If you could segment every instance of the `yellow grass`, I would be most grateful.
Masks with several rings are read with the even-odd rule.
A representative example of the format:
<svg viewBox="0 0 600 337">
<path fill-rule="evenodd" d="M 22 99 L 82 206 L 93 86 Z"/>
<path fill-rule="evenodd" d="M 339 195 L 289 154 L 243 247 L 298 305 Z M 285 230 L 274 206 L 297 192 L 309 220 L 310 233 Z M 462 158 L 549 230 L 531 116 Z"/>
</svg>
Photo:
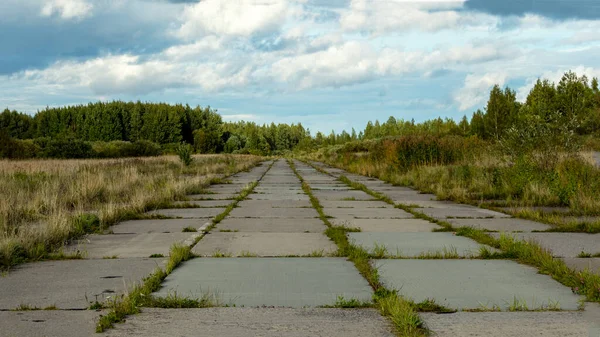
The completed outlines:
<svg viewBox="0 0 600 337">
<path fill-rule="evenodd" d="M 61 245 L 77 232 L 73 219 L 83 214 L 96 214 L 102 226 L 110 226 L 126 216 L 142 212 L 155 205 L 174 200 L 208 185 L 211 179 L 221 175 L 226 175 L 250 168 L 260 161 L 261 157 L 238 155 L 219 156 L 215 155 L 195 156 L 192 166 L 183 167 L 176 156 L 141 158 L 86 160 L 54 160 L 0 161 L 0 267 L 12 264 L 15 256 L 34 258 L 43 257 L 48 251 Z"/>
</svg>

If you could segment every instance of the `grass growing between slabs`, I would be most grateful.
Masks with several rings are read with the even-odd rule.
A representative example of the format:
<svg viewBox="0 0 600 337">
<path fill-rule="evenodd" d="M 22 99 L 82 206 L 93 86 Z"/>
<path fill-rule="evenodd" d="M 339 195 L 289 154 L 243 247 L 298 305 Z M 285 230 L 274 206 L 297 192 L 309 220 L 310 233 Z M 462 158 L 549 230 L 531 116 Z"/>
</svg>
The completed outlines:
<svg viewBox="0 0 600 337">
<path fill-rule="evenodd" d="M 182 263 L 194 257 L 191 249 L 202 237 L 200 234 L 191 246 L 175 244 L 171 247 L 168 261 L 165 269 L 158 268 L 150 275 L 144 279 L 140 285 L 136 285 L 127 293 L 114 298 L 105 305 L 109 310 L 108 314 L 101 316 L 96 327 L 96 332 L 103 332 L 113 327 L 115 323 L 122 322 L 127 316 L 139 313 L 141 307 L 172 308 L 201 308 L 219 306 L 220 302 L 217 296 L 209 293 L 204 294 L 201 298 L 197 299 L 179 296 L 176 292 L 168 294 L 166 297 L 160 298 L 150 295 L 161 288 L 161 284 L 168 275 L 172 273 L 174 269 Z M 204 231 L 208 231 L 213 228 L 229 214 L 236 206 L 238 202 L 245 199 L 253 190 L 257 186 L 258 182 L 254 182 L 244 188 L 240 193 L 224 211 L 213 219 L 212 225 Z"/>
<path fill-rule="evenodd" d="M 396 332 L 399 336 L 416 337 L 428 336 L 429 332 L 426 328 L 424 322 L 418 315 L 418 305 L 411 301 L 406 299 L 399 295 L 396 290 L 392 290 L 386 289 L 380 281 L 378 271 L 372 264 L 370 260 L 370 254 L 362 248 L 353 245 L 348 241 L 347 236 L 348 228 L 341 226 L 334 226 L 328 221 L 329 217 L 325 214 L 319 201 L 313 194 L 309 185 L 298 172 L 295 167 L 294 162 L 288 159 L 288 163 L 295 174 L 302 184 L 303 191 L 309 196 L 311 203 L 319 215 L 319 217 L 327 226 L 325 233 L 338 247 L 337 256 L 346 257 L 353 263 L 359 272 L 368 282 L 374 290 L 373 307 L 377 308 L 384 316 L 388 317 L 393 324 Z M 353 303 L 343 299 L 338 299 L 337 307 L 340 307 L 353 305 L 364 306 L 364 303 Z"/>
<path fill-rule="evenodd" d="M 190 166 L 182 166 L 174 156 L 138 158 L 90 160 L 52 160 L 0 161 L 0 248 L 0 268 L 5 269 L 20 263 L 48 258 L 51 252 L 62 246 L 67 241 L 83 234 L 100 231 L 120 221 L 139 218 L 141 213 L 170 203 L 188 194 L 192 194 L 219 180 L 214 177 L 218 174 L 228 175 L 251 168 L 261 161 L 262 157 L 235 155 L 198 155 Z"/>
<path fill-rule="evenodd" d="M 154 273 L 144 279 L 140 285 L 136 285 L 127 293 L 114 298 L 105 305 L 110 310 L 107 314 L 100 317 L 96 327 L 96 332 L 103 332 L 113 327 L 115 323 L 121 322 L 129 315 L 135 314 L 140 312 L 140 307 L 147 306 L 155 302 L 151 294 L 159 289 L 163 280 L 181 263 L 188 260 L 192 257 L 191 248 L 186 246 L 175 244 L 170 248 L 170 256 L 165 269 L 157 268 Z"/>
<path fill-rule="evenodd" d="M 502 252 L 493 252 L 485 246 L 480 249 L 480 258 L 488 259 L 493 258 L 511 259 L 537 268 L 540 273 L 548 275 L 562 284 L 571 288 L 574 293 L 584 296 L 586 301 L 593 302 L 600 302 L 600 275 L 587 271 L 577 271 L 568 267 L 562 260 L 554 258 L 549 250 L 543 248 L 537 242 L 520 240 L 511 235 L 502 233 L 500 238 L 496 239 L 483 230 L 467 227 L 455 228 L 449 223 L 431 218 L 421 213 L 413 211 L 410 207 L 395 205 L 419 218 L 424 219 L 442 226 L 441 231 L 453 231 L 456 235 L 470 238 L 481 244 L 493 247 Z M 362 190 L 371 195 L 389 203 L 394 204 L 388 197 L 372 191 L 362 184 L 351 181 L 347 178 L 342 176 L 339 180 L 351 183 L 352 187 Z"/>
<path fill-rule="evenodd" d="M 600 221 L 581 221 L 540 213 L 529 207 L 568 207 L 572 216 L 600 216 L 600 169 L 585 152 L 565 152 L 555 151 L 516 156 L 506 155 L 495 146 L 451 146 L 450 152 L 446 154 L 452 160 L 429 160 L 427 156 L 444 153 L 437 151 L 427 154 L 420 160 L 405 162 L 405 154 L 424 148 L 425 143 L 415 144 L 413 148 L 398 147 L 392 142 L 382 141 L 371 147 L 335 146 L 302 156 L 303 160 L 317 160 L 354 173 L 378 178 L 395 185 L 410 186 L 423 192 L 435 194 L 440 200 L 447 200 L 486 207 L 525 207 L 525 211 L 511 212 L 514 216 L 530 220 L 543 222 L 552 225 L 558 232 L 573 232 L 600 233 Z M 454 156 L 455 151 L 461 155 Z"/>
</svg>

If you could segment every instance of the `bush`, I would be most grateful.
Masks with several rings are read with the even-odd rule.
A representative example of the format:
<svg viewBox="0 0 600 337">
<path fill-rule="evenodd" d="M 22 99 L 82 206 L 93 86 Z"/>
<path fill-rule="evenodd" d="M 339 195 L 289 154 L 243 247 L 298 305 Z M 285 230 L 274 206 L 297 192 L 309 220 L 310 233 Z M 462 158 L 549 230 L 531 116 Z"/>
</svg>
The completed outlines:
<svg viewBox="0 0 600 337">
<path fill-rule="evenodd" d="M 34 158 L 39 151 L 39 147 L 30 140 L 24 140 L 14 139 L 9 136 L 6 132 L 0 132 L 0 158 L 21 159 Z"/>
<path fill-rule="evenodd" d="M 160 146 L 152 142 L 141 140 L 142 141 L 130 142 L 122 141 L 100 142 L 94 142 L 92 145 L 96 157 L 101 158 L 137 157 L 148 156 L 156 156 L 162 153 Z"/>
<path fill-rule="evenodd" d="M 367 150 L 369 154 L 369 159 L 374 161 L 386 163 L 401 171 L 405 171 L 415 166 L 428 165 L 437 165 L 452 164 L 473 156 L 486 146 L 486 143 L 475 136 L 470 138 L 466 138 L 458 136 L 448 136 L 442 137 L 431 135 L 408 135 L 410 136 L 392 137 L 388 137 L 381 139 L 376 142 L 366 142 L 362 145 L 358 144 L 352 144 L 343 148 L 344 150 L 349 149 L 361 151 Z"/>
<path fill-rule="evenodd" d="M 177 153 L 182 163 L 186 166 L 192 165 L 191 164 L 193 160 L 192 156 L 192 147 L 191 145 L 186 143 L 181 143 L 183 144 L 180 144 L 177 150 Z"/>
<path fill-rule="evenodd" d="M 161 147 L 157 144 L 150 141 L 143 140 L 139 140 L 132 143 L 131 144 L 132 149 L 132 153 L 134 153 L 138 156 L 158 156 L 162 154 Z"/>
<path fill-rule="evenodd" d="M 99 217 L 95 214 L 84 213 L 78 216 L 74 220 L 74 225 L 76 233 L 79 234 L 93 233 L 98 231 L 101 229 L 101 225 Z"/>
<path fill-rule="evenodd" d="M 38 138 L 34 140 L 34 144 L 40 148 L 38 155 L 38 157 L 47 158 L 78 159 L 94 157 L 95 153 L 89 143 L 84 141 L 72 138 L 51 139 L 49 138 Z"/>
<path fill-rule="evenodd" d="M 161 147 L 162 153 L 167 154 L 176 154 L 178 153 L 178 149 L 180 145 L 179 143 L 168 143 L 164 144 L 161 144 Z"/>
</svg>

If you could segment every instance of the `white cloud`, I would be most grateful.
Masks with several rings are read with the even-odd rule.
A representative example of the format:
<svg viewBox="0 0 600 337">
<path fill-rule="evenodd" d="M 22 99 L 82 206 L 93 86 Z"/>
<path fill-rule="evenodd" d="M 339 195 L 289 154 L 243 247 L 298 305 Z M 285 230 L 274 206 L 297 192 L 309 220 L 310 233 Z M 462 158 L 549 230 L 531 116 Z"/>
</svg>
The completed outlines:
<svg viewBox="0 0 600 337">
<path fill-rule="evenodd" d="M 43 16 L 48 17 L 52 16 L 56 14 L 63 19 L 68 20 L 73 19 L 78 20 L 86 17 L 92 14 L 93 5 L 85 0 L 45 0 L 40 13 Z"/>
<path fill-rule="evenodd" d="M 505 56 L 504 52 L 500 51 L 496 47 L 487 45 L 477 47 L 469 45 L 430 52 L 405 52 L 400 50 L 389 48 L 377 50 L 367 42 L 350 41 L 339 45 L 334 45 L 325 50 L 299 55 L 293 55 L 280 59 L 273 64 L 270 70 L 271 76 L 280 82 L 284 82 L 297 89 L 305 89 L 330 86 L 337 87 L 366 81 L 371 79 L 394 75 L 399 75 L 411 72 L 424 73 L 429 73 L 433 70 L 443 67 L 447 67 L 459 64 L 474 64 Z"/>
<path fill-rule="evenodd" d="M 40 83 L 51 83 L 56 85 L 84 87 L 90 88 L 94 93 L 100 95 L 112 93 L 126 92 L 140 94 L 146 93 L 166 87 L 182 84 L 184 80 L 177 77 L 175 73 L 174 65 L 159 60 L 140 62 L 139 56 L 125 55 L 101 57 L 79 63 L 71 61 L 59 62 L 43 70 L 27 70 L 12 77 L 18 79 L 24 79 Z"/>
<path fill-rule="evenodd" d="M 250 121 L 258 119 L 258 116 L 253 114 L 222 114 L 221 117 L 226 121 L 239 121 L 241 120 Z"/>
<path fill-rule="evenodd" d="M 459 105 L 459 110 L 464 111 L 479 105 L 483 105 L 489 96 L 490 89 L 496 84 L 503 86 L 507 79 L 507 74 L 503 72 L 498 72 L 494 73 L 488 73 L 481 75 L 470 74 L 466 76 L 463 87 L 454 93 L 454 99 Z"/>
<path fill-rule="evenodd" d="M 182 14 L 182 23 L 175 33 L 179 37 L 186 40 L 194 39 L 209 34 L 235 36 L 250 36 L 254 34 L 275 30 L 285 22 L 287 15 L 293 12 L 294 8 L 285 0 L 206 0 L 186 6 Z"/>
<path fill-rule="evenodd" d="M 169 48 L 163 53 L 155 55 L 147 60 L 130 54 L 104 56 L 82 62 L 70 61 L 58 62 L 43 70 L 29 70 L 12 75 L 9 80 L 15 81 L 24 80 L 41 85 L 51 85 L 67 88 L 71 87 L 88 88 L 96 95 L 127 94 L 145 94 L 170 88 L 187 87 L 199 87 L 207 91 L 212 91 L 245 86 L 250 83 L 253 67 L 248 65 L 238 65 L 233 63 L 212 61 L 196 62 L 192 56 L 205 53 L 205 49 L 196 45 L 182 46 L 181 49 L 190 53 L 181 55 L 176 53 L 177 49 Z"/>
<path fill-rule="evenodd" d="M 215 36 L 208 36 L 189 44 L 171 46 L 164 51 L 163 52 L 164 56 L 172 60 L 197 60 L 200 58 L 209 58 L 215 54 L 215 52 L 224 48 L 222 39 Z"/>
<path fill-rule="evenodd" d="M 490 15 L 457 11 L 463 7 L 465 0 L 430 1 L 426 0 L 388 0 L 384 1 L 352 0 L 348 9 L 343 10 L 340 21 L 341 27 L 347 31 L 360 31 L 364 30 L 374 33 L 384 33 L 394 31 L 402 31 L 416 29 L 427 31 L 435 31 L 448 28 L 471 25 L 485 25 L 494 20 Z"/>
</svg>

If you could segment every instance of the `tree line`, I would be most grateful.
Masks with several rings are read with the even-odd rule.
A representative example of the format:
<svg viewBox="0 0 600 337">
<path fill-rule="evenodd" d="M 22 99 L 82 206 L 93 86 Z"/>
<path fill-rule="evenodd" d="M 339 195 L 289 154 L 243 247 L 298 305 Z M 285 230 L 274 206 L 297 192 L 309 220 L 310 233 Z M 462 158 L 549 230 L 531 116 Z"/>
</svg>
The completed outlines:
<svg viewBox="0 0 600 337">
<path fill-rule="evenodd" d="M 557 85 L 546 79 L 538 79 L 524 102 L 517 101 L 516 92 L 509 87 L 501 88 L 498 84 L 492 88 L 485 108 L 475 111 L 470 119 L 465 115 L 458 123 L 450 118 L 439 118 L 419 123 L 391 117 L 385 122 L 368 122 L 365 128 L 357 134 L 353 128 L 351 133 L 344 131 L 338 134 L 332 131 L 329 135 L 317 133 L 313 140 L 318 146 L 323 145 L 345 144 L 352 141 L 374 139 L 392 136 L 421 135 L 431 135 L 444 136 L 449 135 L 469 137 L 474 136 L 484 140 L 499 142 L 517 133 L 529 133 L 531 137 L 536 131 L 542 135 L 556 134 L 560 135 L 571 134 L 582 136 L 600 136 L 600 91 L 597 77 L 590 80 L 585 76 L 579 76 L 572 72 L 566 72 Z"/>
<path fill-rule="evenodd" d="M 178 104 L 130 102 L 114 101 L 45 109 L 32 116 L 7 109 L 0 113 L 0 157 L 57 157 L 62 150 L 66 153 L 63 157 L 102 157 L 135 155 L 136 149 L 141 149 L 140 155 L 146 155 L 150 153 L 171 152 L 181 143 L 191 144 L 196 153 L 238 153 L 271 154 L 291 150 L 305 138 L 310 137 L 309 131 L 300 124 L 280 124 L 260 125 L 249 122 L 224 122 L 218 112 L 208 107 L 194 107 Z M 67 149 L 71 143 L 73 149 Z"/>
<path fill-rule="evenodd" d="M 35 157 L 108 157 L 153 155 L 172 152 L 181 143 L 191 144 L 195 153 L 247 153 L 267 155 L 293 150 L 313 150 L 319 147 L 393 136 L 422 135 L 475 137 L 494 142 L 530 144 L 532 148 L 542 141 L 567 142 L 569 135 L 600 135 L 600 93 L 597 81 L 568 71 L 557 84 L 541 79 L 537 81 L 524 102 L 517 101 L 516 92 L 508 87 L 502 88 L 497 85 L 492 88 L 485 109 L 474 112 L 470 119 L 464 116 L 458 123 L 450 118 L 439 118 L 419 123 L 391 117 L 385 122 L 368 122 L 364 130 L 325 134 L 318 132 L 313 136 L 300 124 L 258 124 L 251 122 L 224 122 L 216 110 L 206 107 L 177 104 L 112 101 L 45 109 L 32 116 L 7 109 L 0 113 L 0 157 L 18 158 Z"/>
</svg>

